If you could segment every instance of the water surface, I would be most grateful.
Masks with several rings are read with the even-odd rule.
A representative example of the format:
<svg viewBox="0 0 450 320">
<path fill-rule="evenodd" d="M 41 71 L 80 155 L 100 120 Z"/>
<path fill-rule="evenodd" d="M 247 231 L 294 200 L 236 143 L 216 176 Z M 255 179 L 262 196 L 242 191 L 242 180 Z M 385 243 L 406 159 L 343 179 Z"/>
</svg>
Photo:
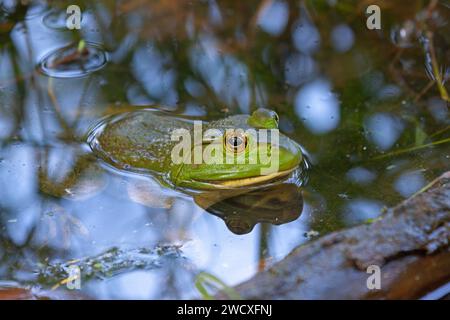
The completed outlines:
<svg viewBox="0 0 450 320">
<path fill-rule="evenodd" d="M 147 299 L 200 297 L 193 283 L 201 270 L 211 273 L 230 285 L 237 284 L 284 257 L 296 246 L 333 231 L 374 220 L 387 208 L 412 195 L 450 167 L 449 129 L 450 123 L 448 104 L 441 88 L 448 92 L 450 34 L 448 0 L 431 7 L 427 2 L 375 1 L 382 11 L 382 30 L 366 29 L 365 2 L 349 1 L 107 1 L 77 1 L 83 12 L 82 29 L 71 31 L 64 27 L 66 1 L 36 1 L 24 8 L 12 0 L 0 0 L 0 178 L 0 285 L 27 286 L 48 291 L 64 279 L 64 267 L 77 258 L 94 270 L 82 280 L 81 296 L 97 298 L 140 298 Z M 293 211 L 285 215 L 262 211 L 255 226 L 249 229 L 245 215 L 232 215 L 239 220 L 225 220 L 233 207 L 246 205 L 258 195 L 214 208 L 216 215 L 205 210 L 191 197 L 162 187 L 150 176 L 126 173 L 110 168 L 94 157 L 86 144 L 86 132 L 104 116 L 156 105 L 179 114 L 209 120 L 266 107 L 276 110 L 280 116 L 280 129 L 307 149 L 312 166 Z M 79 50 L 80 42 L 96 50 L 85 54 Z M 272 191 L 289 196 L 292 189 Z M 68 291 L 62 283 L 55 291 Z"/>
</svg>

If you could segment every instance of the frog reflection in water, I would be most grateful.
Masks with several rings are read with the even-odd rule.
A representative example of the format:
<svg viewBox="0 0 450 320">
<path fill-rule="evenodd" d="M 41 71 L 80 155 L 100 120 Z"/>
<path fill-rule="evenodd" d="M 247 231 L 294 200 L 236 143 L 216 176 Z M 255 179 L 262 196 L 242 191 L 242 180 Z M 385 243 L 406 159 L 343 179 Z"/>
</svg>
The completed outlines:
<svg viewBox="0 0 450 320">
<path fill-rule="evenodd" d="M 194 136 L 194 124 L 192 120 L 180 117 L 161 111 L 147 109 L 112 116 L 99 123 L 89 134 L 88 141 L 95 154 L 109 164 L 117 168 L 127 171 L 150 174 L 160 181 L 163 185 L 197 197 L 197 204 L 224 219 L 229 227 L 238 225 L 237 214 L 229 215 L 225 213 L 227 205 L 238 205 L 232 210 L 242 212 L 241 221 L 251 230 L 254 224 L 261 221 L 273 223 L 283 221 L 279 217 L 281 206 L 276 206 L 269 210 L 264 210 L 250 218 L 251 214 L 245 214 L 239 205 L 251 201 L 256 202 L 249 207 L 257 208 L 258 192 L 253 195 L 252 191 L 270 193 L 270 187 L 288 182 L 297 186 L 302 184 L 301 177 L 306 167 L 301 148 L 295 141 L 280 133 L 277 144 L 278 150 L 277 158 L 278 162 L 277 170 L 266 174 L 262 174 L 270 165 L 258 156 L 254 162 L 249 162 L 248 158 L 252 148 L 261 153 L 271 149 L 273 142 L 269 138 L 261 139 L 259 133 L 264 129 L 278 129 L 278 115 L 273 111 L 266 109 L 258 109 L 250 115 L 236 115 L 203 124 L 203 130 L 215 129 L 219 134 L 215 139 L 219 139 L 223 144 L 223 152 L 225 156 L 243 153 L 245 162 L 205 163 L 197 163 L 187 162 L 176 164 L 172 161 L 171 152 L 179 142 L 171 140 L 174 129 L 183 129 Z M 253 137 L 247 134 L 249 128 L 255 131 L 258 138 L 252 141 Z M 201 143 L 206 146 L 211 140 L 203 135 Z M 213 196 L 214 191 L 222 191 L 221 197 Z M 285 191 L 279 189 L 272 192 L 280 194 Z M 216 206 L 211 203 L 212 199 L 216 201 Z M 273 218 L 267 218 L 271 211 Z"/>
<path fill-rule="evenodd" d="M 245 234 L 251 232 L 257 223 L 267 223 L 279 225 L 294 221 L 300 216 L 303 208 L 303 200 L 301 191 L 299 186 L 293 183 L 281 183 L 281 184 L 265 187 L 245 193 L 237 195 L 226 195 L 228 191 L 223 192 L 215 191 L 204 193 L 194 196 L 194 199 L 197 204 L 208 212 L 217 216 L 223 220 L 230 231 L 236 234 Z"/>
</svg>

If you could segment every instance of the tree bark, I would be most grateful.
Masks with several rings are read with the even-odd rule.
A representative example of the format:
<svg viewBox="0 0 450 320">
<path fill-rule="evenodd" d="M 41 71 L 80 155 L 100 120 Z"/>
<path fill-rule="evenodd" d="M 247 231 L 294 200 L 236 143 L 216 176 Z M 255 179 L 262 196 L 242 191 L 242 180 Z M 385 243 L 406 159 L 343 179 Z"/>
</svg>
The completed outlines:
<svg viewBox="0 0 450 320">
<path fill-rule="evenodd" d="M 416 299 L 441 286 L 450 283 L 450 171 L 433 182 L 427 190 L 390 209 L 377 221 L 330 234 L 310 243 L 297 247 L 285 258 L 266 271 L 260 273 L 235 288 L 244 299 Z M 369 265 L 379 266 L 381 273 L 381 289 L 368 289 L 367 280 L 372 274 L 366 272 Z M 219 294 L 219 298 L 225 297 Z"/>
</svg>

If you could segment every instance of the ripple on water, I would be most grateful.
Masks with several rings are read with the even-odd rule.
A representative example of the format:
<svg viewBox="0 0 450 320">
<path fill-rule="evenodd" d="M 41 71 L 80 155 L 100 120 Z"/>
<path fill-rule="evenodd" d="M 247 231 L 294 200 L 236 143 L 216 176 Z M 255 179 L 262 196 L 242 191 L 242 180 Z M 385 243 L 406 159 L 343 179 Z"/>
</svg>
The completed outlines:
<svg viewBox="0 0 450 320">
<path fill-rule="evenodd" d="M 46 12 L 43 16 L 42 21 L 44 25 L 48 28 L 60 31 L 70 31 L 67 26 L 67 19 L 68 15 L 64 7 L 63 9 L 51 9 Z M 80 18 L 81 25 L 82 29 L 84 25 L 89 22 L 89 20 L 93 18 L 92 13 L 89 9 L 84 10 Z"/>
<path fill-rule="evenodd" d="M 39 71 L 46 75 L 59 78 L 69 78 L 85 76 L 100 69 L 105 66 L 108 60 L 107 54 L 100 45 L 92 43 L 86 43 L 83 50 L 79 50 L 77 45 L 75 43 L 53 51 L 46 55 L 40 62 L 38 67 Z"/>
<path fill-rule="evenodd" d="M 61 10 L 52 9 L 47 12 L 42 19 L 45 26 L 51 29 L 62 30 L 67 30 L 66 23 L 67 18 L 67 14 L 65 11 Z"/>
</svg>

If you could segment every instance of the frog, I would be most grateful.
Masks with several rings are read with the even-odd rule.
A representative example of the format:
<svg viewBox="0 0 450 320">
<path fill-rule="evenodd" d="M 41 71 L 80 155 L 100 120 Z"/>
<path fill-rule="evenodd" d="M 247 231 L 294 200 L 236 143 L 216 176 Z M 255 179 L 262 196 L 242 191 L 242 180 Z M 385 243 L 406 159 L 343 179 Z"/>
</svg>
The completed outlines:
<svg viewBox="0 0 450 320">
<path fill-rule="evenodd" d="M 205 132 L 213 130 L 216 136 L 202 135 L 190 147 L 194 152 L 196 147 L 206 147 L 212 143 L 223 147 L 219 153 L 223 153 L 224 159 L 228 156 L 235 157 L 241 154 L 241 163 L 193 161 L 193 155 L 185 156 L 182 163 L 174 162 L 173 151 L 181 142 L 174 138 L 174 130 L 180 130 L 196 138 L 195 126 L 198 120 L 153 108 L 146 108 L 117 114 L 104 118 L 89 131 L 87 141 L 94 154 L 106 164 L 123 171 L 152 175 L 164 186 L 187 192 L 192 192 L 208 190 L 253 189 L 278 183 L 301 171 L 304 160 L 303 149 L 298 143 L 282 133 L 278 129 L 279 118 L 276 112 L 270 109 L 259 108 L 252 113 L 232 115 L 216 120 L 200 122 Z M 266 152 L 270 155 L 275 149 L 277 153 L 277 168 L 268 173 L 262 171 L 268 167 L 267 161 L 264 164 L 259 154 L 251 164 L 249 158 L 252 151 Z M 277 131 L 277 140 L 268 134 Z"/>
</svg>

